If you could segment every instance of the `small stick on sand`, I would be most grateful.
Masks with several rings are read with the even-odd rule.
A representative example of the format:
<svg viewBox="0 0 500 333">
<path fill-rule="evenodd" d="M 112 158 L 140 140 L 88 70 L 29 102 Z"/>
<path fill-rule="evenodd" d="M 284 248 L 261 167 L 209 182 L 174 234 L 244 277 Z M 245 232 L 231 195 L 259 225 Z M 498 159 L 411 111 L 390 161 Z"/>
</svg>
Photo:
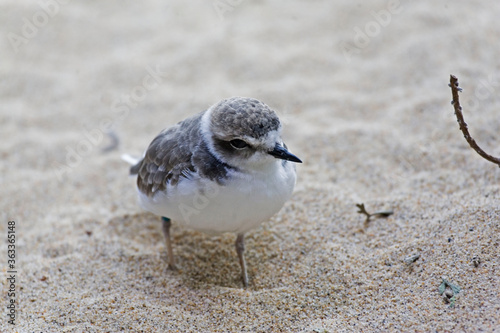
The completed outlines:
<svg viewBox="0 0 500 333">
<path fill-rule="evenodd" d="M 450 75 L 450 82 L 449 86 L 451 87 L 452 95 L 452 105 L 454 106 L 455 112 L 460 129 L 463 133 L 464 137 L 469 144 L 480 156 L 489 161 L 496 164 L 500 167 L 500 158 L 495 157 L 488 154 L 478 146 L 474 139 L 470 136 L 467 125 L 464 120 L 462 113 L 462 108 L 459 101 L 459 94 L 457 94 L 463 90 L 459 86 L 458 79 L 455 75 Z"/>
<path fill-rule="evenodd" d="M 110 144 L 105 147 L 101 149 L 101 152 L 106 153 L 114 150 L 118 148 L 120 142 L 119 138 L 115 132 L 113 131 L 109 131 L 105 133 L 109 138 L 111 142 L 110 143 Z"/>
<path fill-rule="evenodd" d="M 360 203 L 362 204 L 356 204 L 356 206 L 359 210 L 358 209 L 358 213 L 366 215 L 365 225 L 366 224 L 369 222 L 369 221 L 371 217 L 387 217 L 393 214 L 393 211 L 384 211 L 372 213 L 368 213 L 365 208 L 364 203 Z"/>
</svg>

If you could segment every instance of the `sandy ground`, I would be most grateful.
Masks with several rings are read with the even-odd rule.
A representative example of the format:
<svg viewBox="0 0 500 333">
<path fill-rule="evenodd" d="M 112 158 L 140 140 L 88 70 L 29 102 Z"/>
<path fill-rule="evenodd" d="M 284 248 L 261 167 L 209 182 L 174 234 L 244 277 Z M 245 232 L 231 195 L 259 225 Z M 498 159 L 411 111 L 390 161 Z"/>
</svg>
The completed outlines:
<svg viewBox="0 0 500 333">
<path fill-rule="evenodd" d="M 5 0 L 0 4 L 0 81 L 1 229 L 1 332 L 369 332 L 390 331 L 487 332 L 500 331 L 500 207 L 500 169 L 472 152 L 459 131 L 450 103 L 449 74 L 457 75 L 464 90 L 461 96 L 466 120 L 479 145 L 499 156 L 500 8 L 499 1 L 292 1 L 113 1 L 45 0 L 45 10 L 40 4 Z M 124 152 L 139 156 L 160 130 L 225 98 L 238 95 L 258 98 L 277 110 L 285 125 L 285 142 L 305 162 L 298 167 L 299 178 L 293 197 L 277 215 L 246 236 L 250 287 L 242 290 L 232 234 L 210 236 L 173 224 L 174 251 L 180 268 L 176 273 L 167 270 L 165 249 L 158 218 L 139 209 L 127 165 L 119 158 Z M 7 238 L 8 221 L 15 221 L 16 326 L 8 324 Z M 368 211 L 394 210 L 393 217 L 372 220 L 366 225 L 354 205 L 364 202 Z M 438 292 L 443 277 L 460 288 L 452 308 Z M 117 148 L 103 152 L 113 141 L 109 129 L 120 140 Z M 404 263 L 405 257 L 420 254 L 413 264 Z"/>
</svg>

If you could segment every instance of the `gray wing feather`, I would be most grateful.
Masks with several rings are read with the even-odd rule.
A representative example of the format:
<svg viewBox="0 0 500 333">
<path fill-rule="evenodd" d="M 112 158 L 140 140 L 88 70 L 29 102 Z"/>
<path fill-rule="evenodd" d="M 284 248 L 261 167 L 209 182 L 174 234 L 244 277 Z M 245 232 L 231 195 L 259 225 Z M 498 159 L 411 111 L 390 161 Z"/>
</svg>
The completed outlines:
<svg viewBox="0 0 500 333">
<path fill-rule="evenodd" d="M 150 196 L 159 191 L 164 191 L 169 184 L 174 185 L 178 183 L 181 178 L 186 178 L 196 170 L 192 163 L 192 156 L 200 142 L 199 122 L 202 114 L 198 114 L 181 122 L 174 126 L 164 130 L 152 141 L 145 154 L 144 158 L 131 168 L 129 173 L 138 175 L 137 184 L 140 191 Z"/>
<path fill-rule="evenodd" d="M 157 191 L 167 191 L 169 186 L 174 186 L 183 179 L 189 179 L 195 174 L 216 182 L 222 186 L 226 181 L 229 169 L 236 170 L 236 168 L 221 161 L 211 154 L 205 142 L 202 140 L 200 130 L 200 123 L 203 112 L 183 121 L 172 127 L 162 131 L 151 143 L 146 152 L 144 158 L 130 169 L 131 174 L 138 174 L 137 184 L 140 191 L 149 196 L 153 196 Z"/>
</svg>

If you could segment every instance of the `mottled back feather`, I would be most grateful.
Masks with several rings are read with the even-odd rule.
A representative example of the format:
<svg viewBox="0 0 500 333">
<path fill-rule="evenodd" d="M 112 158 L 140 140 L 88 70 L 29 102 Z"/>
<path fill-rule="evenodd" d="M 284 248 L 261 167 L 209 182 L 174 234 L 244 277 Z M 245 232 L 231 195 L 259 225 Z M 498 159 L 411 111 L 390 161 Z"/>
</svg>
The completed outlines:
<svg viewBox="0 0 500 333">
<path fill-rule="evenodd" d="M 201 176 L 222 184 L 227 173 L 232 167 L 220 161 L 210 153 L 202 139 L 199 125 L 203 112 L 178 123 L 174 126 L 164 130 L 152 141 L 145 154 L 144 158 L 135 165 L 130 168 L 130 174 L 138 174 L 137 181 L 137 185 L 140 191 L 150 197 L 159 191 L 168 191 L 168 186 L 174 186 L 184 178 L 188 178 L 197 173 Z"/>
</svg>

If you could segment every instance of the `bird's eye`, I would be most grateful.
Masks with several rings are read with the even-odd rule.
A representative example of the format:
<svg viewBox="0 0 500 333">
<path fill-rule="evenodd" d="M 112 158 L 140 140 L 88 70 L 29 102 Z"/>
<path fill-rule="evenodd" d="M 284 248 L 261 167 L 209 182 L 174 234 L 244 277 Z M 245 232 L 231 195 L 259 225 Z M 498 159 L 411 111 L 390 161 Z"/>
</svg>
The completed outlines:
<svg viewBox="0 0 500 333">
<path fill-rule="evenodd" d="M 229 142 L 232 147 L 236 149 L 242 149 L 247 147 L 248 145 L 245 141 L 238 139 L 234 139 Z"/>
</svg>

